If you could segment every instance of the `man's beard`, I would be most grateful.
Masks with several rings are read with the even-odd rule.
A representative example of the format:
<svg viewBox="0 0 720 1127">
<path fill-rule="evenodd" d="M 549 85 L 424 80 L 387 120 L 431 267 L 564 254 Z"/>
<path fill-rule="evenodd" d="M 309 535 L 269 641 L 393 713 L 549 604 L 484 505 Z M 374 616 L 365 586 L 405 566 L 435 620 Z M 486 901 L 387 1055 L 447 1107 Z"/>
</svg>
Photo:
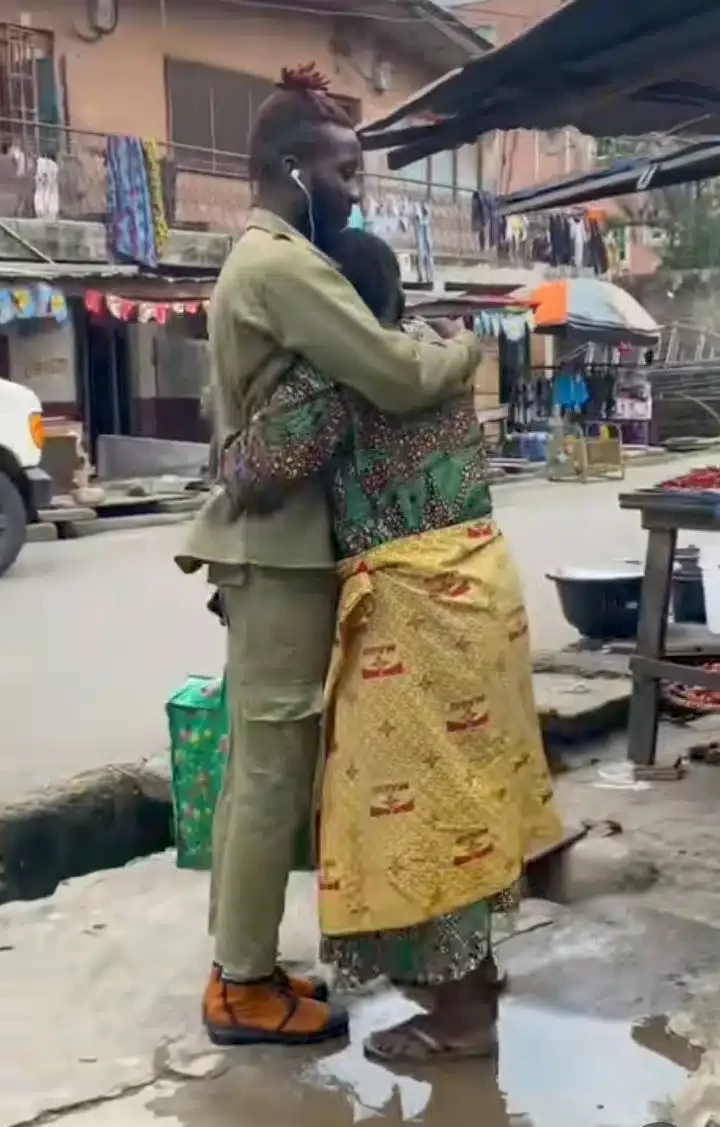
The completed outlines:
<svg viewBox="0 0 720 1127">
<path fill-rule="evenodd" d="M 325 253 L 329 253 L 330 249 L 337 240 L 339 232 L 338 225 L 328 218 L 326 214 L 322 212 L 320 216 L 314 215 L 315 229 L 315 234 L 314 243 L 318 249 Z"/>
<path fill-rule="evenodd" d="M 329 249 L 336 241 L 338 236 L 347 224 L 348 216 L 340 217 L 336 201 L 327 199 L 321 190 L 314 190 L 311 197 L 312 201 L 312 212 L 314 243 L 322 252 L 327 253 Z"/>
</svg>

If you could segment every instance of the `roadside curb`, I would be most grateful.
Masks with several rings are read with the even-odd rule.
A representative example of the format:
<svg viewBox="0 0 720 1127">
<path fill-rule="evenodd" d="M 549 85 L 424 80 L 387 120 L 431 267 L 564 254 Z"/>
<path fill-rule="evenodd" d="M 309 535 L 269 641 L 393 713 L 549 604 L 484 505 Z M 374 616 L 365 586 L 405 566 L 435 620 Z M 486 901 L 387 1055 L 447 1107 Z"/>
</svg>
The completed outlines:
<svg viewBox="0 0 720 1127">
<path fill-rule="evenodd" d="M 192 493 L 174 497 L 129 499 L 126 504 L 115 506 L 111 513 L 103 508 L 75 507 L 60 507 L 41 510 L 39 521 L 28 527 L 28 542 L 37 542 L 73 540 L 84 537 L 108 532 L 183 523 L 192 519 L 204 504 L 205 494 Z"/>
<path fill-rule="evenodd" d="M 0 904 L 50 895 L 62 881 L 94 871 L 123 866 L 135 858 L 164 850 L 172 843 L 172 835 L 169 781 L 143 763 L 111 766 L 75 776 L 53 787 L 29 794 L 22 800 L 0 806 Z"/>
<path fill-rule="evenodd" d="M 0 807 L 0 904 L 50 895 L 62 881 L 97 871 L 123 866 L 139 857 L 163 851 L 173 844 L 171 784 L 168 755 L 163 754 L 140 762 L 110 766 L 81 774 Z M 563 673 L 547 672 L 549 658 L 545 658 L 542 672 L 536 675 L 540 721 L 551 767 L 560 762 L 553 751 L 612 731 L 625 724 L 630 693 L 629 681 L 598 676 L 594 679 L 568 674 L 568 663 L 562 662 Z M 552 678 L 539 693 L 537 677 Z M 557 677 L 555 698 L 552 677 Z"/>
</svg>

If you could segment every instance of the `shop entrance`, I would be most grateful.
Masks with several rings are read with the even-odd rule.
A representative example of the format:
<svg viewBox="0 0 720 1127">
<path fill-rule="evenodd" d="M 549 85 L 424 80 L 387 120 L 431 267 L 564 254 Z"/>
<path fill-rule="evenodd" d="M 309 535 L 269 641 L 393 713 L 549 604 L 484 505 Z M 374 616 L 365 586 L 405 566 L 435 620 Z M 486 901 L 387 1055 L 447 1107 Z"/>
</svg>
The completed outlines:
<svg viewBox="0 0 720 1127">
<path fill-rule="evenodd" d="M 112 317 L 99 318 L 89 315 L 80 303 L 76 321 L 79 358 L 78 369 L 80 373 L 79 401 L 90 459 L 94 462 L 97 456 L 98 435 L 130 435 L 132 431 L 132 396 L 128 350 L 127 325 Z"/>
</svg>

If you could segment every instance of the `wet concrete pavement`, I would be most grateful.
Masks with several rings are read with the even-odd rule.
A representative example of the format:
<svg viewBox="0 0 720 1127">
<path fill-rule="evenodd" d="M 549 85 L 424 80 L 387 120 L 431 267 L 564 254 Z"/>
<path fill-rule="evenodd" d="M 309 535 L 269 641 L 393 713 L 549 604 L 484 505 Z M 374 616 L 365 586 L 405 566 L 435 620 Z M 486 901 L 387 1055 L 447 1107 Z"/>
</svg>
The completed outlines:
<svg viewBox="0 0 720 1127">
<path fill-rule="evenodd" d="M 697 1127 L 697 1108 L 720 1115 L 720 1092 L 709 1081 L 720 1057 L 691 1046 L 708 1044 L 708 1031 L 697 1018 L 698 1008 L 720 1013 L 720 928 L 675 913 L 673 878 L 642 894 L 584 899 L 579 877 L 569 907 L 530 902 L 524 906 L 513 938 L 500 937 L 499 958 L 511 977 L 511 992 L 501 1007 L 499 1062 L 436 1063 L 397 1070 L 367 1061 L 361 1053 L 364 1037 L 413 1013 L 413 1004 L 382 987 L 351 999 L 351 1042 L 322 1050 L 249 1049 L 220 1052 L 209 1046 L 200 1027 L 199 1000 L 211 954 L 204 933 L 207 877 L 174 870 L 171 853 L 70 883 L 46 901 L 0 908 L 0 996 L 4 1000 L 0 1033 L 0 1127 L 57 1121 L 68 1127 L 246 1127 L 332 1127 L 359 1122 L 467 1127 L 640 1127 L 660 1119 Z M 311 879 L 294 877 L 281 939 L 283 958 L 305 970 L 314 965 L 317 937 Z M 681 1029 L 682 1037 L 665 1033 L 668 1017 Z M 685 1119 L 675 1111 L 682 1105 L 694 1109 Z"/>
<path fill-rule="evenodd" d="M 413 1012 L 410 1005 L 394 997 L 386 996 L 356 1004 L 350 1048 L 319 1061 L 289 1068 L 290 1076 L 279 1084 L 271 1061 L 257 1066 L 237 1065 L 210 1081 L 160 1085 L 153 1093 L 117 1107 L 106 1120 L 94 1113 L 92 1123 L 124 1124 L 164 1123 L 186 1127 L 234 1127 L 241 1122 L 258 1127 L 276 1127 L 280 1124 L 338 1127 L 363 1122 L 393 1125 L 413 1122 L 432 1127 L 508 1127 L 523 1124 L 535 1127 L 560 1127 L 564 1125 L 640 1127 L 664 1112 L 665 1101 L 655 1099 L 658 1093 L 674 1094 L 686 1083 L 690 1072 L 661 1055 L 665 1039 L 663 1028 L 655 1033 L 655 1050 L 636 1044 L 631 1023 L 590 1019 L 513 1001 L 504 1004 L 500 1024 L 501 1049 L 497 1061 L 435 1066 L 406 1073 L 364 1061 L 361 1046 L 364 1035 Z M 262 1071 L 267 1073 L 267 1088 L 262 1087 Z M 134 1101 L 139 1118 L 131 1118 Z"/>
<path fill-rule="evenodd" d="M 367 1034 L 410 1016 L 416 1007 L 395 993 L 383 990 L 353 1001 L 350 1045 L 323 1052 L 267 1050 L 210 1051 L 196 1032 L 164 1047 L 155 1061 L 163 1077 L 132 1095 L 61 1116 L 66 1127 L 163 1127 L 236 1127 L 240 1124 L 256 1127 L 339 1127 L 360 1122 L 465 1127 L 639 1127 L 668 1117 L 700 1064 L 702 1053 L 666 1030 L 668 1014 L 691 1010 L 694 993 L 717 981 L 717 931 L 660 913 L 629 910 L 625 903 L 605 901 L 584 912 L 533 905 L 537 920 L 547 923 L 508 943 L 506 964 L 513 977 L 512 995 L 502 1005 L 498 1060 L 392 1068 L 365 1060 L 361 1045 Z"/>
<path fill-rule="evenodd" d="M 720 1120 L 720 929 L 717 835 L 720 768 L 694 766 L 682 782 L 635 789 L 607 785 L 624 750 L 619 739 L 589 752 L 590 764 L 558 778 L 558 800 L 568 822 L 616 818 L 625 832 L 615 838 L 590 837 L 572 851 L 566 907 L 534 902 L 524 905 L 514 937 L 497 936 L 500 962 L 511 974 L 511 995 L 502 1004 L 498 1069 L 487 1062 L 446 1063 L 397 1071 L 363 1059 L 362 1038 L 412 1013 L 410 1002 L 382 989 L 352 999 L 352 1042 L 323 1051 L 245 1050 L 218 1052 L 207 1043 L 200 1025 L 200 999 L 212 954 L 205 930 L 208 884 L 206 875 L 176 871 L 171 853 L 68 883 L 47 900 L 0 907 L 0 1127 L 59 1121 L 65 1127 L 327 1127 L 362 1122 L 472 1127 L 640 1127 L 662 1119 L 682 1127 L 706 1127 L 709 1114 Z M 293 877 L 281 939 L 281 954 L 291 967 L 316 970 L 317 932 L 312 877 Z M 671 760 L 695 735 L 666 727 L 661 754 Z"/>
</svg>

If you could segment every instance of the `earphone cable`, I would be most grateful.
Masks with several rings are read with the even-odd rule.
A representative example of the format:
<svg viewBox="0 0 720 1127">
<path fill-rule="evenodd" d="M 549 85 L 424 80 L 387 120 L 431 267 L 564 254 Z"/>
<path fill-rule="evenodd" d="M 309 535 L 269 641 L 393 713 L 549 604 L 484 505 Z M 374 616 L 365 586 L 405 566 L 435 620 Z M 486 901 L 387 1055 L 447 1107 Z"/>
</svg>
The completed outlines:
<svg viewBox="0 0 720 1127">
<path fill-rule="evenodd" d="M 310 241 L 315 245 L 316 237 L 316 230 L 312 197 L 310 192 L 299 175 L 292 177 L 305 197 L 307 205 L 308 216 L 310 232 Z"/>
</svg>

